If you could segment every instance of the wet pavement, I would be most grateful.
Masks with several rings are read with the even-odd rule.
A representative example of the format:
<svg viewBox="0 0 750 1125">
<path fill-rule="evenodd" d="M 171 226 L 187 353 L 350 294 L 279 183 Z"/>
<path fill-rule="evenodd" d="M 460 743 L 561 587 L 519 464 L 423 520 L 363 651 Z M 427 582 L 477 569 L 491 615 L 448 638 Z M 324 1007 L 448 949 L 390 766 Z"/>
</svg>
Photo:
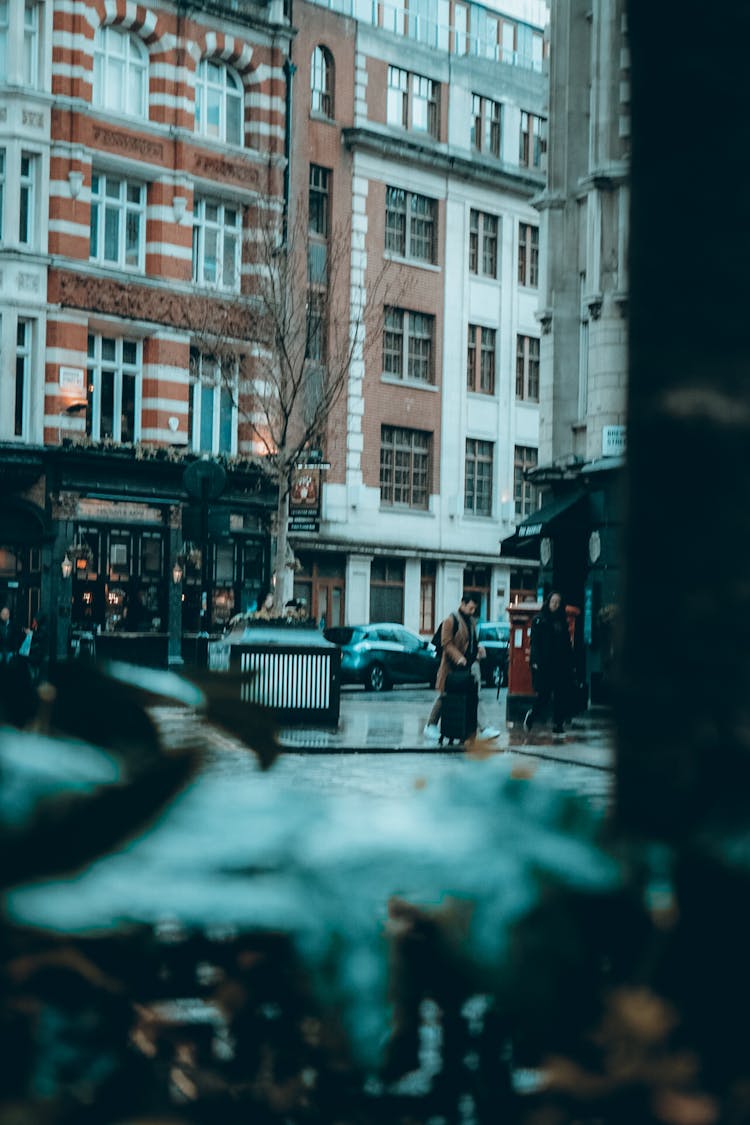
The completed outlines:
<svg viewBox="0 0 750 1125">
<path fill-rule="evenodd" d="M 536 779 L 583 795 L 601 809 L 611 804 L 614 781 L 614 740 L 610 714 L 604 709 L 590 709 L 562 736 L 553 736 L 549 727 L 540 727 L 527 734 L 521 726 L 505 723 L 505 690 L 497 700 L 494 692 L 484 691 L 480 703 L 480 721 L 501 731 L 497 738 L 466 746 L 437 747 L 421 734 L 435 694 L 427 689 L 398 688 L 382 695 L 355 689 L 342 692 L 340 721 L 337 729 L 283 728 L 277 736 L 284 752 L 273 767 L 294 788 L 340 795 L 359 793 L 375 799 L 388 799 L 408 793 L 437 779 L 471 767 L 472 760 L 497 756 L 506 760 L 515 771 L 532 773 Z M 205 723 L 199 715 L 177 708 L 158 708 L 153 712 L 167 742 L 195 741 L 197 724 L 208 745 L 204 773 L 228 775 L 239 784 L 247 783 L 258 768 L 255 758 L 239 740 Z"/>
</svg>

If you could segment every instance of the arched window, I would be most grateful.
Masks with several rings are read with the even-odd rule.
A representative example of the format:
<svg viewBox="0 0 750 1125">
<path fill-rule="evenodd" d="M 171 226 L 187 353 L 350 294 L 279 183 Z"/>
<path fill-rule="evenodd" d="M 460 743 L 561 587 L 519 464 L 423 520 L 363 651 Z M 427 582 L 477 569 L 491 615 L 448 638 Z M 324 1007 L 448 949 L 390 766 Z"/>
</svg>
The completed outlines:
<svg viewBox="0 0 750 1125">
<path fill-rule="evenodd" d="M 236 145 L 243 145 L 243 89 L 239 77 L 225 65 L 211 60 L 204 59 L 199 62 L 196 78 L 195 116 L 195 129 L 198 134 Z"/>
<path fill-rule="evenodd" d="M 94 44 L 94 68 L 93 101 L 96 106 L 124 114 L 145 118 L 148 114 L 148 51 L 139 38 L 117 27 L 108 27 L 96 29 Z"/>
<path fill-rule="evenodd" d="M 320 114 L 328 118 L 332 118 L 334 113 L 333 100 L 333 62 L 332 57 L 326 48 L 319 46 L 313 50 L 311 69 L 311 91 L 312 95 L 311 108 L 313 113 Z"/>
</svg>

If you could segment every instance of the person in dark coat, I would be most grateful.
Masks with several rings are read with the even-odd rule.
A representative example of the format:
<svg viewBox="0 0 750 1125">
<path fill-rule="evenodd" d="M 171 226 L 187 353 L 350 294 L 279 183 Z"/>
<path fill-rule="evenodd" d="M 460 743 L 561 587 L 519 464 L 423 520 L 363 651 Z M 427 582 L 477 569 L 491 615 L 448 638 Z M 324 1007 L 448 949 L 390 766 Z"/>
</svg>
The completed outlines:
<svg viewBox="0 0 750 1125">
<path fill-rule="evenodd" d="M 524 729 L 529 732 L 535 723 L 546 718 L 551 707 L 554 734 L 563 733 L 563 722 L 571 716 L 575 669 L 571 638 L 566 614 L 561 596 L 557 591 L 553 591 L 544 602 L 541 611 L 532 621 L 530 656 L 532 683 L 538 698 L 524 717 Z"/>
<path fill-rule="evenodd" d="M 32 639 L 28 658 L 33 682 L 38 682 L 42 677 L 42 671 L 47 662 L 49 654 L 49 634 L 47 626 L 47 618 L 45 614 L 41 614 L 31 623 Z"/>
<path fill-rule="evenodd" d="M 9 606 L 3 606 L 0 610 L 0 663 L 9 663 L 18 652 L 22 636 L 15 627 L 12 620 Z"/>
</svg>

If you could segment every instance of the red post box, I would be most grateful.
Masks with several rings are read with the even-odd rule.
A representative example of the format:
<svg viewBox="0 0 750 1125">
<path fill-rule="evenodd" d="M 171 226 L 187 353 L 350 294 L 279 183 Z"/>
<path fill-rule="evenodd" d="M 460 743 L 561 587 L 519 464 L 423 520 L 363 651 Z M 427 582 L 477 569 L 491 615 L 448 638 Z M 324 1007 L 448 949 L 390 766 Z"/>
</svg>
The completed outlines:
<svg viewBox="0 0 750 1125">
<path fill-rule="evenodd" d="M 527 711 L 537 697 L 533 688 L 530 662 L 531 626 L 534 619 L 541 611 L 542 602 L 523 602 L 508 606 L 508 612 L 510 624 L 510 634 L 508 656 L 508 686 L 506 708 L 506 721 L 521 723 Z M 572 644 L 574 640 L 577 617 L 581 614 L 578 607 L 566 604 L 565 608 Z"/>
</svg>

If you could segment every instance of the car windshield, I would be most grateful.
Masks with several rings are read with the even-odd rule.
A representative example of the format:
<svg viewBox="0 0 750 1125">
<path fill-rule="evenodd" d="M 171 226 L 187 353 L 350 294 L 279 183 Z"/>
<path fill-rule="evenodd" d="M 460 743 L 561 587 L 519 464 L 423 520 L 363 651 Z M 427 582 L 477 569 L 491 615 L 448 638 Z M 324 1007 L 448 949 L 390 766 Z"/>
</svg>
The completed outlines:
<svg viewBox="0 0 750 1125">
<path fill-rule="evenodd" d="M 326 640 L 338 645 L 348 645 L 361 639 L 361 631 L 353 627 L 332 627 L 324 630 L 324 636 Z"/>
</svg>

